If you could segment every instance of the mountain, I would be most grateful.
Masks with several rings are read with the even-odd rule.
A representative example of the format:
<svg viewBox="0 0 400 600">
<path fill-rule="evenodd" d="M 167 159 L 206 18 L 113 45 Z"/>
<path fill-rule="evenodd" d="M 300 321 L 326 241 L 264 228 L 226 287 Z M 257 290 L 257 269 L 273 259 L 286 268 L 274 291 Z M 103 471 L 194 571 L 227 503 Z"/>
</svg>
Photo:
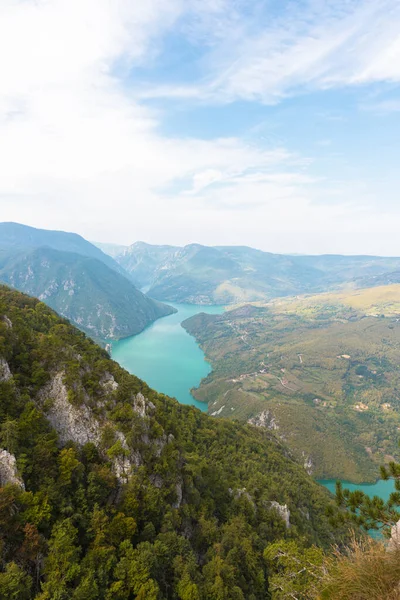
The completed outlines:
<svg viewBox="0 0 400 600">
<path fill-rule="evenodd" d="M 110 268 L 128 277 L 119 264 L 93 244 L 86 240 L 78 234 L 61 231 L 55 231 L 35 228 L 16 223 L 8 222 L 4 222 L 0 224 L 0 251 L 12 251 L 14 254 L 20 250 L 25 250 L 43 247 L 47 247 L 64 252 L 70 252 L 95 259 L 99 260 L 105 264 Z"/>
<path fill-rule="evenodd" d="M 317 556 L 312 544 L 327 548 L 343 539 L 343 531 L 337 527 L 342 515 L 328 492 L 312 480 L 280 441 L 270 431 L 211 417 L 151 390 L 143 382 L 126 372 L 108 357 L 107 353 L 37 299 L 0 287 L 0 597 L 27 600 L 73 599 L 100 600 L 120 599 L 173 600 L 224 598 L 235 600 L 262 600 L 270 597 L 269 562 L 279 540 L 298 555 Z"/>
<path fill-rule="evenodd" d="M 147 289 L 150 296 L 160 300 L 201 304 L 232 304 L 306 293 L 314 293 L 337 288 L 341 286 L 363 286 L 363 279 L 367 278 L 367 286 L 371 277 L 376 277 L 378 282 L 386 273 L 400 271 L 400 258 L 391 258 L 360 256 L 294 256 L 274 254 L 246 247 L 209 247 L 198 244 L 192 244 L 182 248 L 171 246 L 154 246 L 141 242 L 133 244 L 114 258 L 129 272 L 138 287 Z"/>
<path fill-rule="evenodd" d="M 160 317 L 173 313 L 174 309 L 149 298 L 136 289 L 130 281 L 98 259 L 70 252 L 56 250 L 48 247 L 41 247 L 33 249 L 0 251 L 0 281 L 40 299 L 76 325 L 95 339 L 102 340 L 124 338 L 138 333 L 151 323 Z"/>
<path fill-rule="evenodd" d="M 127 248 L 128 247 L 120 244 L 108 243 L 93 242 L 93 244 L 103 252 L 113 258 L 123 253 Z"/>
<path fill-rule="evenodd" d="M 174 268 L 174 262 L 182 249 L 169 245 L 161 246 L 152 245 L 142 242 L 137 242 L 128 247 L 121 253 L 116 255 L 115 259 L 132 277 L 137 286 L 141 288 L 149 288 L 161 276 Z"/>
<path fill-rule="evenodd" d="M 400 378 L 399 359 L 400 337 L 400 284 L 333 294 L 275 300 L 266 305 L 248 305 L 217 315 L 197 315 L 182 323 L 188 332 L 196 337 L 212 366 L 212 372 L 193 393 L 198 400 L 207 401 L 209 414 L 247 422 L 273 431 L 288 444 L 298 458 L 315 477 L 323 479 L 338 478 L 356 482 L 375 481 L 379 465 L 400 458 L 398 443 L 400 424 Z"/>
</svg>

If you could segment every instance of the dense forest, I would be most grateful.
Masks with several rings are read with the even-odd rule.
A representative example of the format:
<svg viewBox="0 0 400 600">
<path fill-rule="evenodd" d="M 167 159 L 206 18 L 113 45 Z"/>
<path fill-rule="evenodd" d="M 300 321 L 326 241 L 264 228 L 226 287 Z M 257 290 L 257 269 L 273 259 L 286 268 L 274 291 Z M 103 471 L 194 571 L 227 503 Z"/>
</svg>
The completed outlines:
<svg viewBox="0 0 400 600">
<path fill-rule="evenodd" d="M 223 419 L 218 420 L 155 392 L 111 361 L 106 352 L 41 302 L 4 287 L 0 289 L 0 547 L 1 557 L 0 598 L 77 600 L 108 599 L 254 600 L 279 597 L 280 579 L 288 566 L 274 559 L 282 546 L 290 549 L 290 556 L 309 556 L 320 565 L 324 550 L 344 540 L 345 522 L 343 514 L 325 490 L 315 483 L 271 432 Z"/>
</svg>

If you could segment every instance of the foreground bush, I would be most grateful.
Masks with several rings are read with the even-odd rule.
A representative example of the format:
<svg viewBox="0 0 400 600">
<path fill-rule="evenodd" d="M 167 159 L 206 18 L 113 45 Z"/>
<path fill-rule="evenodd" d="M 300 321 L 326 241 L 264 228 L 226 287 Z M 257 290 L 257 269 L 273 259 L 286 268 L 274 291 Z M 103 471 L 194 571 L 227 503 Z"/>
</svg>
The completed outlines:
<svg viewBox="0 0 400 600">
<path fill-rule="evenodd" d="M 388 546 L 383 543 L 379 543 L 371 539 L 367 539 L 361 542 L 354 542 L 347 552 L 343 553 L 336 552 L 333 556 L 327 559 L 325 563 L 326 574 L 322 577 L 320 592 L 315 595 L 310 591 L 310 598 L 318 598 L 318 600 L 400 600 L 400 546 Z"/>
</svg>

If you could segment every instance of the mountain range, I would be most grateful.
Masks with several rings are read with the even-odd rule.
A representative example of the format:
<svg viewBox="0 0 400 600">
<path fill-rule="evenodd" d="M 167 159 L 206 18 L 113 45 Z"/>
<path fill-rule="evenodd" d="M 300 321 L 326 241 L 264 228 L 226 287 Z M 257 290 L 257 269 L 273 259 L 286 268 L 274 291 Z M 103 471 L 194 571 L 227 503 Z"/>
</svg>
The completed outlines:
<svg viewBox="0 0 400 600">
<path fill-rule="evenodd" d="M 252 301 L 265 300 L 276 297 L 319 292 L 345 287 L 366 287 L 380 283 L 384 279 L 389 281 L 397 278 L 400 271 L 400 258 L 391 258 L 368 256 L 343 256 L 339 255 L 305 256 L 280 255 L 240 246 L 224 247 L 209 247 L 194 243 L 184 247 L 150 245 L 142 242 L 137 242 L 114 255 L 115 259 L 131 276 L 135 284 L 154 298 L 165 301 L 199 304 L 233 304 Z"/>
<path fill-rule="evenodd" d="M 174 309 L 148 297 L 136 288 L 127 272 L 110 257 L 80 236 L 72 233 L 42 230 L 11 223 L 0 223 L 0 281 L 40 299 L 69 319 L 84 331 L 97 340 L 117 339 L 137 334 L 158 318 L 173 313 Z"/>
</svg>

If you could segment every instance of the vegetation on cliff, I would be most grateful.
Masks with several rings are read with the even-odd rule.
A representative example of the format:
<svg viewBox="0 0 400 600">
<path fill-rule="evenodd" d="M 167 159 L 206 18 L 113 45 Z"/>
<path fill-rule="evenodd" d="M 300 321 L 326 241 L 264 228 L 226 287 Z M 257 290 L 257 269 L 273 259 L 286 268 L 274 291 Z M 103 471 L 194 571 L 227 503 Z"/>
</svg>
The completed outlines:
<svg viewBox="0 0 400 600">
<path fill-rule="evenodd" d="M 333 525 L 339 514 L 328 493 L 314 482 L 270 431 L 211 418 L 190 406 L 184 406 L 149 389 L 144 383 L 122 369 L 99 347 L 39 301 L 2 287 L 0 291 L 0 447 L 15 458 L 19 479 L 8 480 L 3 473 L 0 490 L 0 594 L 2 598 L 98 600 L 105 599 L 259 600 L 271 597 L 269 547 L 279 541 L 294 543 L 296 548 L 328 547 L 342 539 L 342 531 Z"/>
</svg>

